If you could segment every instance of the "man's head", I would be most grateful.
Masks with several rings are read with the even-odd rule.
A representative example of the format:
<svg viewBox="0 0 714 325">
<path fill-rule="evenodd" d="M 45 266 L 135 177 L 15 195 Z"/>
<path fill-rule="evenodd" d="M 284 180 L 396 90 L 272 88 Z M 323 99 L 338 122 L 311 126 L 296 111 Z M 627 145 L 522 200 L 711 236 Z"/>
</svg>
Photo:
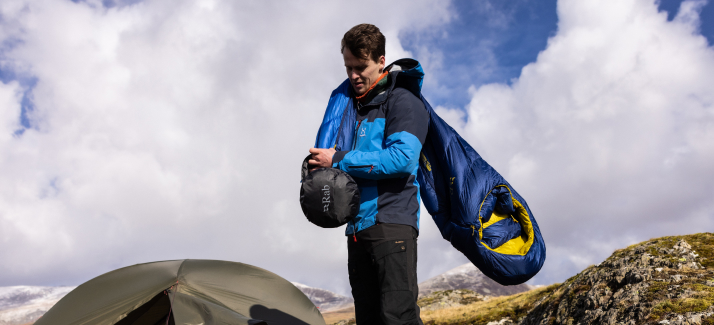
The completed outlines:
<svg viewBox="0 0 714 325">
<path fill-rule="evenodd" d="M 385 66 L 385 46 L 386 40 L 384 36 L 376 26 L 369 24 L 360 24 L 350 29 L 344 36 L 341 43 L 341 49 L 348 77 L 357 95 L 363 95 L 380 76 Z"/>
</svg>

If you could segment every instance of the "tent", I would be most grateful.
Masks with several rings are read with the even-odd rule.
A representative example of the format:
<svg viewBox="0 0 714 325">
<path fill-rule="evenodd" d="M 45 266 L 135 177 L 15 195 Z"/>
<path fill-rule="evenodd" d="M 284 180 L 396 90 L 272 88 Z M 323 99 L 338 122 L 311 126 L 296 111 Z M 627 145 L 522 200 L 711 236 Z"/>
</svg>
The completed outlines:
<svg viewBox="0 0 714 325">
<path fill-rule="evenodd" d="M 273 273 L 250 265 L 234 262 L 210 260 L 194 260 L 189 259 L 139 264 L 119 269 L 99 276 L 79 286 L 64 297 L 37 321 L 36 325 L 100 324 L 113 325 L 200 324 L 204 325 L 221 324 L 325 324 L 321 314 L 312 302 L 298 289 L 288 281 Z"/>
</svg>

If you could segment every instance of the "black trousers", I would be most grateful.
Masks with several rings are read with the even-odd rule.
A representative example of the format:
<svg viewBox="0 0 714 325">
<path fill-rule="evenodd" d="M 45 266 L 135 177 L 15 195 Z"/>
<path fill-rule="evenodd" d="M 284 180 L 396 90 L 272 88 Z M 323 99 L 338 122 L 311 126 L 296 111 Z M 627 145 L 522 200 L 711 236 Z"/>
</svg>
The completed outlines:
<svg viewBox="0 0 714 325">
<path fill-rule="evenodd" d="M 348 236 L 348 261 L 349 277 L 355 304 L 356 321 L 357 325 L 422 325 L 417 304 L 418 290 L 416 269 L 417 259 L 417 231 L 409 225 L 387 224 L 378 224 L 362 231 L 353 236 Z"/>
</svg>

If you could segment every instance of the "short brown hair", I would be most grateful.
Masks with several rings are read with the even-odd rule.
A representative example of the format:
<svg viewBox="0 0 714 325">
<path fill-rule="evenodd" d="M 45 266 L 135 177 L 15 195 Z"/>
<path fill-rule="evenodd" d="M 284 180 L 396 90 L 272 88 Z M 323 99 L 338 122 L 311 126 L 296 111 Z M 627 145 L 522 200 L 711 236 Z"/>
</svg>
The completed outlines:
<svg viewBox="0 0 714 325">
<path fill-rule="evenodd" d="M 385 55 L 385 46 L 386 40 L 384 36 L 380 31 L 379 28 L 371 24 L 360 24 L 355 26 L 345 33 L 341 43 L 341 51 L 342 54 L 346 46 L 352 54 L 359 58 L 364 59 L 370 58 L 375 62 L 379 62 L 379 58 Z"/>
</svg>

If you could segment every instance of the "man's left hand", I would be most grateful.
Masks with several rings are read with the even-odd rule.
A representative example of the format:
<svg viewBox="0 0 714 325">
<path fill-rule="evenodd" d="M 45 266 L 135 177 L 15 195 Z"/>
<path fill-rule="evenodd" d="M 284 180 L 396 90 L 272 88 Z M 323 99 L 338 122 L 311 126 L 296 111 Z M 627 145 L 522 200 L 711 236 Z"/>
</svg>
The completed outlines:
<svg viewBox="0 0 714 325">
<path fill-rule="evenodd" d="M 325 149 L 315 148 L 310 148 L 309 151 L 312 155 L 312 159 L 308 160 L 308 164 L 311 166 L 310 172 L 316 169 L 321 168 L 328 168 L 332 167 L 332 158 L 336 151 L 334 148 Z"/>
</svg>

